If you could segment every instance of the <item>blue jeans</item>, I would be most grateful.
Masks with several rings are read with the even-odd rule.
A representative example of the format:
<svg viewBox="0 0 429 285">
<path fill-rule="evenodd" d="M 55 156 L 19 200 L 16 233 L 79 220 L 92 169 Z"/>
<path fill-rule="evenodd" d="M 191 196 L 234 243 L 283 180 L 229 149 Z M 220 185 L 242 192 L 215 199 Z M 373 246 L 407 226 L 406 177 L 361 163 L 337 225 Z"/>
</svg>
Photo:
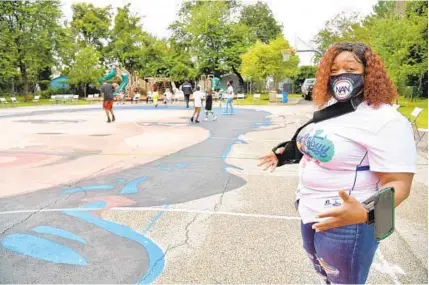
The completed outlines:
<svg viewBox="0 0 429 285">
<path fill-rule="evenodd" d="M 372 263 L 378 244 L 374 237 L 374 229 L 373 225 L 360 224 L 331 229 L 321 232 L 315 232 L 312 228 L 313 223 L 305 224 L 301 223 L 301 230 L 303 241 L 303 245 L 316 271 L 331 283 L 342 284 L 364 284 L 368 276 L 370 267 Z"/>
<path fill-rule="evenodd" d="M 228 98 L 226 101 L 225 115 L 226 114 L 228 114 L 228 106 L 230 106 L 231 110 L 231 114 L 235 113 L 233 111 L 233 107 L 232 102 L 233 104 L 233 98 Z"/>
</svg>

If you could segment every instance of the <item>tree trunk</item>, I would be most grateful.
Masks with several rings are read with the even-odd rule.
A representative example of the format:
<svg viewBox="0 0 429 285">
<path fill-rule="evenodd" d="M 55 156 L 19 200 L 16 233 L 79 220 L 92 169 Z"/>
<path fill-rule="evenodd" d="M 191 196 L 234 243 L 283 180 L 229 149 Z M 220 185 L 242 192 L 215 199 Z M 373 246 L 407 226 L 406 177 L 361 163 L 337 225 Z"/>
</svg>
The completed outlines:
<svg viewBox="0 0 429 285">
<path fill-rule="evenodd" d="M 20 69 L 23 85 L 23 94 L 26 95 L 27 95 L 28 91 L 28 87 L 27 70 L 25 64 L 20 63 Z"/>
<path fill-rule="evenodd" d="M 246 87 L 245 86 L 244 81 L 241 75 L 235 67 L 236 66 L 232 65 L 232 69 L 235 74 L 236 74 L 239 79 L 239 83 L 240 87 L 244 90 L 244 93 L 247 93 Z"/>
<path fill-rule="evenodd" d="M 86 98 L 87 97 L 86 92 L 87 94 L 87 85 L 85 82 L 83 85 L 84 97 Z"/>
</svg>

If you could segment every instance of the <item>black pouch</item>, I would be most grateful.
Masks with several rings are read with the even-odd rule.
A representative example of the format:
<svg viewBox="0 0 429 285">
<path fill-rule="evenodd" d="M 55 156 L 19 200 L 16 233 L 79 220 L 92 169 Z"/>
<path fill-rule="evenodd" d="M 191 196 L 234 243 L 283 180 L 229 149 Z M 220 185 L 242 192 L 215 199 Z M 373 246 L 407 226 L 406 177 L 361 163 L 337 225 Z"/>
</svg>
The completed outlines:
<svg viewBox="0 0 429 285">
<path fill-rule="evenodd" d="M 275 154 L 278 160 L 277 168 L 278 167 L 287 164 L 292 164 L 299 163 L 303 155 L 299 150 L 297 147 L 296 140 L 292 140 L 290 141 L 284 142 L 280 144 L 271 150 L 275 153 Z M 277 149 L 282 147 L 286 148 L 285 149 L 282 153 L 277 153 Z"/>
</svg>

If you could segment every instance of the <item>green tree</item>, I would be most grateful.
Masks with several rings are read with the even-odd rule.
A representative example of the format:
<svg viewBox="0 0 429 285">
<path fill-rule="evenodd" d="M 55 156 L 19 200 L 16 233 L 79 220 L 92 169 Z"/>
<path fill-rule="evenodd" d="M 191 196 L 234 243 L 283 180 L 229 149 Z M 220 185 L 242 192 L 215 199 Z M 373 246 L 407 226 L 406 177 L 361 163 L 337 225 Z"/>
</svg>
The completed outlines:
<svg viewBox="0 0 429 285">
<path fill-rule="evenodd" d="M 356 40 L 355 34 L 356 30 L 361 29 L 361 18 L 359 14 L 354 12 L 351 13 L 341 12 L 326 22 L 324 28 L 318 32 L 313 41 L 316 45 L 316 48 L 322 52 L 328 49 L 331 44 L 341 41 L 349 40 L 351 41 Z M 315 63 L 319 60 L 321 56 L 317 54 L 315 57 Z"/>
<path fill-rule="evenodd" d="M 293 88 L 295 91 L 296 92 L 300 90 L 300 88 L 305 80 L 305 79 L 310 78 L 315 78 L 315 75 L 317 70 L 317 66 L 300 66 L 299 69 L 298 73 L 292 78 L 293 80 Z"/>
<path fill-rule="evenodd" d="M 244 7 L 240 15 L 240 10 L 241 6 L 234 1 L 204 1 L 190 2 L 186 1 L 182 6 L 179 15 L 179 19 L 173 23 L 170 27 L 172 31 L 172 38 L 176 46 L 180 48 L 183 52 L 188 53 L 195 59 L 196 68 L 202 73 L 226 73 L 232 71 L 238 76 L 240 85 L 244 87 L 244 81 L 240 71 L 241 59 L 241 55 L 245 53 L 249 47 L 253 45 L 259 37 L 266 42 L 270 39 L 275 38 L 278 34 L 280 27 L 272 16 L 271 12 L 265 4 L 257 3 L 256 5 Z"/>
<path fill-rule="evenodd" d="M 278 35 L 282 34 L 282 27 L 275 19 L 271 10 L 266 3 L 258 1 L 255 5 L 245 5 L 241 12 L 239 23 L 250 28 L 252 33 L 254 34 L 254 38 L 259 39 L 262 43 L 267 43 L 271 40 L 275 39 Z"/>
<path fill-rule="evenodd" d="M 51 1 L 0 1 L 0 24 L 1 30 L 0 43 L 0 51 L 3 57 L 0 61 L 1 67 L 6 69 L 0 72 L 8 78 L 15 75 L 18 69 L 23 93 L 26 94 L 29 89 L 29 83 L 36 83 L 38 79 L 38 75 L 41 71 L 51 67 L 54 63 L 54 53 L 57 47 L 58 35 L 61 27 L 59 22 L 62 16 L 60 8 L 60 1 L 55 0 Z"/>
<path fill-rule="evenodd" d="M 246 53 L 242 55 L 242 62 L 241 71 L 243 75 L 255 81 L 263 81 L 267 79 L 267 77 L 273 77 L 275 85 L 281 80 L 287 77 L 294 77 L 298 72 L 299 57 L 295 55 L 291 55 L 289 61 L 283 61 L 282 58 L 281 50 L 290 48 L 288 41 L 279 36 L 268 44 L 265 44 L 259 41 L 254 44 Z"/>
<path fill-rule="evenodd" d="M 84 46 L 86 45 L 90 45 L 94 46 L 100 53 L 104 45 L 103 44 L 103 40 L 107 39 L 109 35 L 109 27 L 111 23 L 111 5 L 101 8 L 96 7 L 92 4 L 84 3 L 77 3 L 72 5 L 73 15 L 71 25 L 73 32 L 78 38 L 79 42 Z"/>
<path fill-rule="evenodd" d="M 114 26 L 110 36 L 110 41 L 107 48 L 108 53 L 110 57 L 118 61 L 131 73 L 142 68 L 142 61 L 146 60 L 144 56 L 144 51 L 152 42 L 153 38 L 143 31 L 140 21 L 140 17 L 131 15 L 130 8 L 130 4 L 129 4 L 122 8 L 118 8 L 114 21 Z"/>
<path fill-rule="evenodd" d="M 399 10 L 396 2 L 384 1 L 379 1 L 374 7 L 374 13 L 361 20 L 357 14 L 353 17 L 346 17 L 341 14 L 326 23 L 325 28 L 320 31 L 316 37 L 315 41 L 319 48 L 324 50 L 331 44 L 342 41 L 359 41 L 367 44 L 380 55 L 385 64 L 387 70 L 394 83 L 399 87 L 400 93 L 402 93 L 406 85 L 410 85 L 419 86 L 419 91 L 423 96 L 427 96 L 427 56 L 427 1 L 410 1 L 406 3 L 404 11 Z"/>
<path fill-rule="evenodd" d="M 99 61 L 100 53 L 96 49 L 91 46 L 87 46 L 79 51 L 74 62 L 68 71 L 69 82 L 74 85 L 78 86 L 83 89 L 84 95 L 86 97 L 88 85 L 91 84 L 98 85 L 98 79 L 104 74 L 104 70 Z"/>
</svg>

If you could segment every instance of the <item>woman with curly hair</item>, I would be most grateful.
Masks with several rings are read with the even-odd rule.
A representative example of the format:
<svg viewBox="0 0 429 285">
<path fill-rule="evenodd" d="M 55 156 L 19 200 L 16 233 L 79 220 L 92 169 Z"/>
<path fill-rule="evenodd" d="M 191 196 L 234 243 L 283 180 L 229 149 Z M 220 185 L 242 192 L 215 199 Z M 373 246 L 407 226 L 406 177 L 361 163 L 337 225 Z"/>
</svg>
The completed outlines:
<svg viewBox="0 0 429 285">
<path fill-rule="evenodd" d="M 306 126 L 299 133 L 296 140 L 298 149 L 304 155 L 299 163 L 299 183 L 296 191 L 297 207 L 302 220 L 301 231 L 304 247 L 317 273 L 321 275 L 324 283 L 357 284 L 365 284 L 378 243 L 374 236 L 374 225 L 369 223 L 368 211 L 361 203 L 383 188 L 392 186 L 395 190 L 395 206 L 401 204 L 409 195 L 416 166 L 417 155 L 410 123 L 390 105 L 398 95 L 380 59 L 368 46 L 361 43 L 338 43 L 330 47 L 321 60 L 316 76 L 316 82 L 313 92 L 313 102 L 321 109 L 339 102 L 351 102 L 354 111 Z M 274 151 L 262 157 L 259 165 L 263 165 L 274 170 L 278 164 L 278 157 Z M 276 149 L 278 153 L 285 149 Z"/>
</svg>

